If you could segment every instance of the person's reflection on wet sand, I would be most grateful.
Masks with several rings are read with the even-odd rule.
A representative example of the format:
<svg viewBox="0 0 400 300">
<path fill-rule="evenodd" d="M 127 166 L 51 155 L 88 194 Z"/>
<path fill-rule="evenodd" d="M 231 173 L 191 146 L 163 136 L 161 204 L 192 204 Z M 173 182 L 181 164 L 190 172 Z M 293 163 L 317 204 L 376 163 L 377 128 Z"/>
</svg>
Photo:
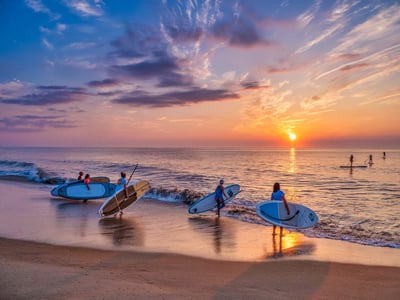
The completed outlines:
<svg viewBox="0 0 400 300">
<path fill-rule="evenodd" d="M 91 201 L 84 203 L 79 200 L 75 200 L 65 201 L 65 199 L 51 198 L 51 202 L 55 204 L 57 216 L 56 221 L 56 225 L 63 230 L 67 228 L 73 229 L 74 232 L 76 228 L 79 232 L 79 237 L 85 237 L 87 233 L 88 227 L 88 223 L 91 216 L 96 214 L 98 205 L 95 201 Z"/>
<path fill-rule="evenodd" d="M 282 235 L 280 234 L 278 235 L 272 235 L 273 251 L 273 258 L 279 258 L 283 256 L 282 247 Z M 277 237 L 279 239 L 279 243 L 276 242 Z M 279 248 L 278 246 L 279 244 Z"/>
<path fill-rule="evenodd" d="M 220 218 L 215 218 L 215 222 L 213 227 L 214 231 L 214 241 L 215 251 L 216 253 L 220 253 L 221 252 L 222 236 L 222 230 L 220 226 Z"/>
<path fill-rule="evenodd" d="M 197 216 L 188 219 L 191 225 L 193 225 L 195 229 L 210 236 L 213 240 L 213 244 L 215 253 L 220 254 L 223 250 L 224 247 L 229 248 L 235 248 L 234 237 L 231 228 L 232 227 L 224 226 L 224 220 L 220 218 L 216 217 L 217 218 L 197 217 Z"/>
<path fill-rule="evenodd" d="M 143 246 L 144 240 L 143 232 L 140 230 L 139 225 L 132 217 L 124 218 L 116 216 L 117 217 L 111 217 L 103 218 L 99 220 L 100 233 L 105 236 L 111 238 L 113 245 L 118 246 L 124 246 L 128 245 L 135 246 Z"/>
<path fill-rule="evenodd" d="M 283 235 L 278 235 L 272 236 L 272 253 L 266 253 L 265 259 L 270 259 L 268 258 L 278 259 L 284 257 L 305 255 L 310 254 L 315 251 L 315 247 L 314 243 L 307 241 L 302 241 L 300 233 L 286 231 Z"/>
</svg>

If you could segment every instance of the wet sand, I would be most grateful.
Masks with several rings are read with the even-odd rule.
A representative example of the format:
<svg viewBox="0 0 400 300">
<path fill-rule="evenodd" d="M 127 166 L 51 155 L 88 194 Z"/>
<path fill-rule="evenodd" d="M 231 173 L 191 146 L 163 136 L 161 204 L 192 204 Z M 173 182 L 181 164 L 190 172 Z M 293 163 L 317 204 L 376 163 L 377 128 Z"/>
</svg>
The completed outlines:
<svg viewBox="0 0 400 300">
<path fill-rule="evenodd" d="M 128 209 L 121 218 L 98 219 L 96 212 L 102 201 L 95 201 L 86 203 L 56 199 L 49 196 L 50 186 L 4 182 L 0 181 L 0 237 L 0 299 L 149 299 L 329 299 L 374 299 L 395 298 L 400 294 L 400 250 L 396 249 L 363 246 L 339 241 L 306 238 L 300 233 L 286 232 L 282 238 L 271 236 L 271 227 L 245 223 L 226 217 L 218 219 L 212 214 L 201 216 L 188 216 L 185 206 L 142 200 Z"/>
</svg>

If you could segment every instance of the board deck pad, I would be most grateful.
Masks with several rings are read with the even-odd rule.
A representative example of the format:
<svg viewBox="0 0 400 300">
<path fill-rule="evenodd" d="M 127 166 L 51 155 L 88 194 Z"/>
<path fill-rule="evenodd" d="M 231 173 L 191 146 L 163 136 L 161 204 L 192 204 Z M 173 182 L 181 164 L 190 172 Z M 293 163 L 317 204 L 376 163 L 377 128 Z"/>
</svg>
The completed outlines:
<svg viewBox="0 0 400 300">
<path fill-rule="evenodd" d="M 200 213 L 214 209 L 218 206 L 217 205 L 215 198 L 215 192 L 213 192 L 202 198 L 194 203 L 189 207 L 188 212 L 191 214 L 195 214 Z M 227 194 L 228 198 L 223 200 L 225 205 L 229 201 L 233 200 L 240 191 L 240 185 L 236 184 L 230 184 L 225 187 L 225 193 Z"/>
<path fill-rule="evenodd" d="M 318 221 L 318 217 L 315 212 L 308 208 L 300 204 L 292 203 L 288 202 L 290 214 L 288 215 L 283 201 L 266 201 L 261 203 L 256 206 L 256 211 L 259 216 L 271 224 L 287 228 L 302 229 L 312 227 L 316 225 Z"/>
<path fill-rule="evenodd" d="M 131 183 L 127 186 L 127 191 L 128 197 L 126 197 L 125 190 L 123 189 L 118 190 L 117 192 L 106 200 L 100 208 L 98 212 L 100 216 L 104 217 L 105 216 L 113 215 L 120 212 L 122 210 L 138 200 L 150 189 L 150 185 L 148 181 L 138 180 Z"/>
<path fill-rule="evenodd" d="M 88 200 L 105 198 L 110 196 L 114 194 L 116 190 L 117 186 L 118 185 L 110 183 L 102 182 L 91 182 L 89 185 L 90 189 L 87 188 L 87 185 L 81 182 L 74 182 L 61 186 L 57 191 L 57 195 L 68 199 L 81 200 Z"/>
</svg>

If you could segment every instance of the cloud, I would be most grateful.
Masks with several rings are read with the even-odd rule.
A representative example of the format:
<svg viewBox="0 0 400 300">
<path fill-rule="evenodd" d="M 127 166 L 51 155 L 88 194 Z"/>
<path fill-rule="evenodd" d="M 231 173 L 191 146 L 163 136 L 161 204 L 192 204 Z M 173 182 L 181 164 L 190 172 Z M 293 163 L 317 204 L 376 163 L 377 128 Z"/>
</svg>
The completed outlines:
<svg viewBox="0 0 400 300">
<path fill-rule="evenodd" d="M 63 32 L 67 29 L 67 25 L 62 23 L 58 23 L 56 26 L 56 32 L 59 34 L 63 34 Z"/>
<path fill-rule="evenodd" d="M 170 38 L 177 42 L 181 41 L 182 42 L 194 42 L 199 41 L 204 34 L 204 32 L 202 28 L 198 27 L 193 27 L 182 24 L 163 24 L 163 28 Z"/>
<path fill-rule="evenodd" d="M 366 63 L 361 64 L 362 62 L 367 61 L 376 61 L 385 57 L 387 57 L 394 53 L 396 56 L 400 48 L 400 44 L 397 44 L 381 50 L 359 59 L 339 66 L 337 66 L 330 70 L 324 72 L 318 75 L 315 79 L 316 80 L 320 79 L 335 72 L 339 70 L 343 71 L 344 70 L 350 70 L 352 65 L 363 65 L 364 68 L 366 65 Z"/>
<path fill-rule="evenodd" d="M 49 42 L 46 38 L 42 38 L 42 43 L 45 47 L 46 48 L 50 50 L 53 50 L 54 49 L 54 45 Z"/>
<path fill-rule="evenodd" d="M 0 131 L 15 132 L 34 132 L 41 131 L 46 128 L 70 128 L 77 127 L 72 123 L 71 123 L 66 120 L 56 116 L 51 116 L 21 115 L 16 116 L 0 118 Z"/>
<path fill-rule="evenodd" d="M 109 73 L 114 77 L 126 80 L 128 79 L 145 80 L 156 80 L 159 87 L 174 86 L 189 86 L 193 84 L 193 79 L 191 74 L 185 65 L 186 60 L 181 59 L 170 53 L 167 43 L 163 41 L 160 33 L 150 28 L 144 28 L 141 30 L 134 30 L 127 28 L 125 34 L 110 44 L 116 49 L 109 53 L 108 57 L 112 62 L 108 69 Z"/>
<path fill-rule="evenodd" d="M 88 94 L 84 88 L 72 88 L 64 86 L 38 86 L 36 93 L 26 94 L 18 97 L 4 98 L 1 101 L 1 103 L 6 104 L 11 104 L 27 106 L 36 106 L 57 104 L 61 104 L 75 102 L 80 101 Z"/>
<path fill-rule="evenodd" d="M 41 0 L 25 0 L 25 4 L 34 11 L 38 13 L 43 13 L 48 15 L 52 18 L 51 19 L 55 20 L 60 18 L 60 15 L 53 13 L 52 13 L 50 9 L 43 4 Z"/>
<path fill-rule="evenodd" d="M 179 106 L 211 101 L 217 101 L 237 99 L 240 96 L 227 90 L 219 89 L 214 90 L 198 88 L 192 88 L 194 89 L 183 91 L 175 91 L 162 94 L 153 94 L 143 91 L 136 91 L 114 100 L 114 102 L 119 104 L 147 106 L 152 107 L 166 107 Z"/>
<path fill-rule="evenodd" d="M 90 4 L 88 1 L 84 0 L 65 0 L 68 7 L 69 7 L 75 12 L 79 15 L 86 17 L 89 16 L 102 16 L 104 13 L 102 8 L 102 4 L 103 5 L 101 1 L 95 1 L 94 5 Z"/>
<path fill-rule="evenodd" d="M 227 41 L 229 45 L 237 47 L 250 47 L 260 45 L 269 45 L 270 43 L 262 38 L 259 34 L 254 23 L 250 19 L 246 19 L 240 16 L 237 20 L 222 20 L 217 22 L 211 29 L 211 33 L 214 37 L 223 41 Z"/>
<path fill-rule="evenodd" d="M 66 48 L 71 49 L 77 50 L 81 50 L 91 48 L 93 48 L 97 46 L 97 43 L 93 42 L 74 42 L 66 46 Z"/>
<path fill-rule="evenodd" d="M 322 33 L 310 41 L 306 44 L 295 51 L 295 55 L 296 54 L 302 53 L 308 50 L 314 46 L 319 44 L 323 41 L 330 37 L 336 32 L 343 28 L 343 24 L 339 23 L 331 27 L 326 29 L 327 30 L 322 31 Z"/>
<path fill-rule="evenodd" d="M 17 80 L 15 80 L 8 82 L 4 83 L 0 83 L 0 100 L 14 97 L 23 95 L 30 92 L 32 88 L 28 83 Z"/>
<path fill-rule="evenodd" d="M 364 63 L 357 63 L 359 64 L 347 65 L 343 67 L 339 69 L 341 70 L 339 71 L 347 71 L 360 69 L 370 66 L 370 64 Z"/>
<path fill-rule="evenodd" d="M 106 87 L 112 87 L 117 86 L 120 82 L 118 80 L 109 78 L 99 81 L 90 81 L 90 82 L 86 84 L 91 87 L 101 87 L 99 88 Z"/>
<path fill-rule="evenodd" d="M 269 85 L 261 84 L 257 81 L 244 81 L 239 84 L 246 90 L 253 90 L 269 88 L 270 87 Z"/>
<path fill-rule="evenodd" d="M 357 24 L 353 24 L 350 31 L 343 36 L 340 40 L 337 47 L 332 50 L 332 53 L 345 53 L 350 52 L 354 49 L 364 49 L 372 51 L 376 51 L 377 48 L 390 46 L 385 41 L 388 41 L 391 45 L 398 40 L 398 34 L 400 27 L 400 12 L 399 14 L 400 5 L 396 4 L 376 12 L 369 7 L 368 14 L 371 16 L 363 22 Z M 382 41 L 378 43 L 375 41 Z M 385 44 L 381 43 L 385 42 Z"/>
</svg>

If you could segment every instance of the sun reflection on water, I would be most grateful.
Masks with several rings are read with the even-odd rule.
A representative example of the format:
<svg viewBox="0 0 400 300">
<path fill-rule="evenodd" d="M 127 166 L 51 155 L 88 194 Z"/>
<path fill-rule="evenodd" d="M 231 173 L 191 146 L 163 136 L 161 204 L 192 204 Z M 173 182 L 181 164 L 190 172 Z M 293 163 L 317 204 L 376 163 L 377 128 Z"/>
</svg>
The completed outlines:
<svg viewBox="0 0 400 300">
<path fill-rule="evenodd" d="M 296 152 L 294 147 L 293 146 L 290 150 L 290 154 L 289 167 L 288 172 L 291 173 L 295 173 L 296 169 Z"/>
</svg>

